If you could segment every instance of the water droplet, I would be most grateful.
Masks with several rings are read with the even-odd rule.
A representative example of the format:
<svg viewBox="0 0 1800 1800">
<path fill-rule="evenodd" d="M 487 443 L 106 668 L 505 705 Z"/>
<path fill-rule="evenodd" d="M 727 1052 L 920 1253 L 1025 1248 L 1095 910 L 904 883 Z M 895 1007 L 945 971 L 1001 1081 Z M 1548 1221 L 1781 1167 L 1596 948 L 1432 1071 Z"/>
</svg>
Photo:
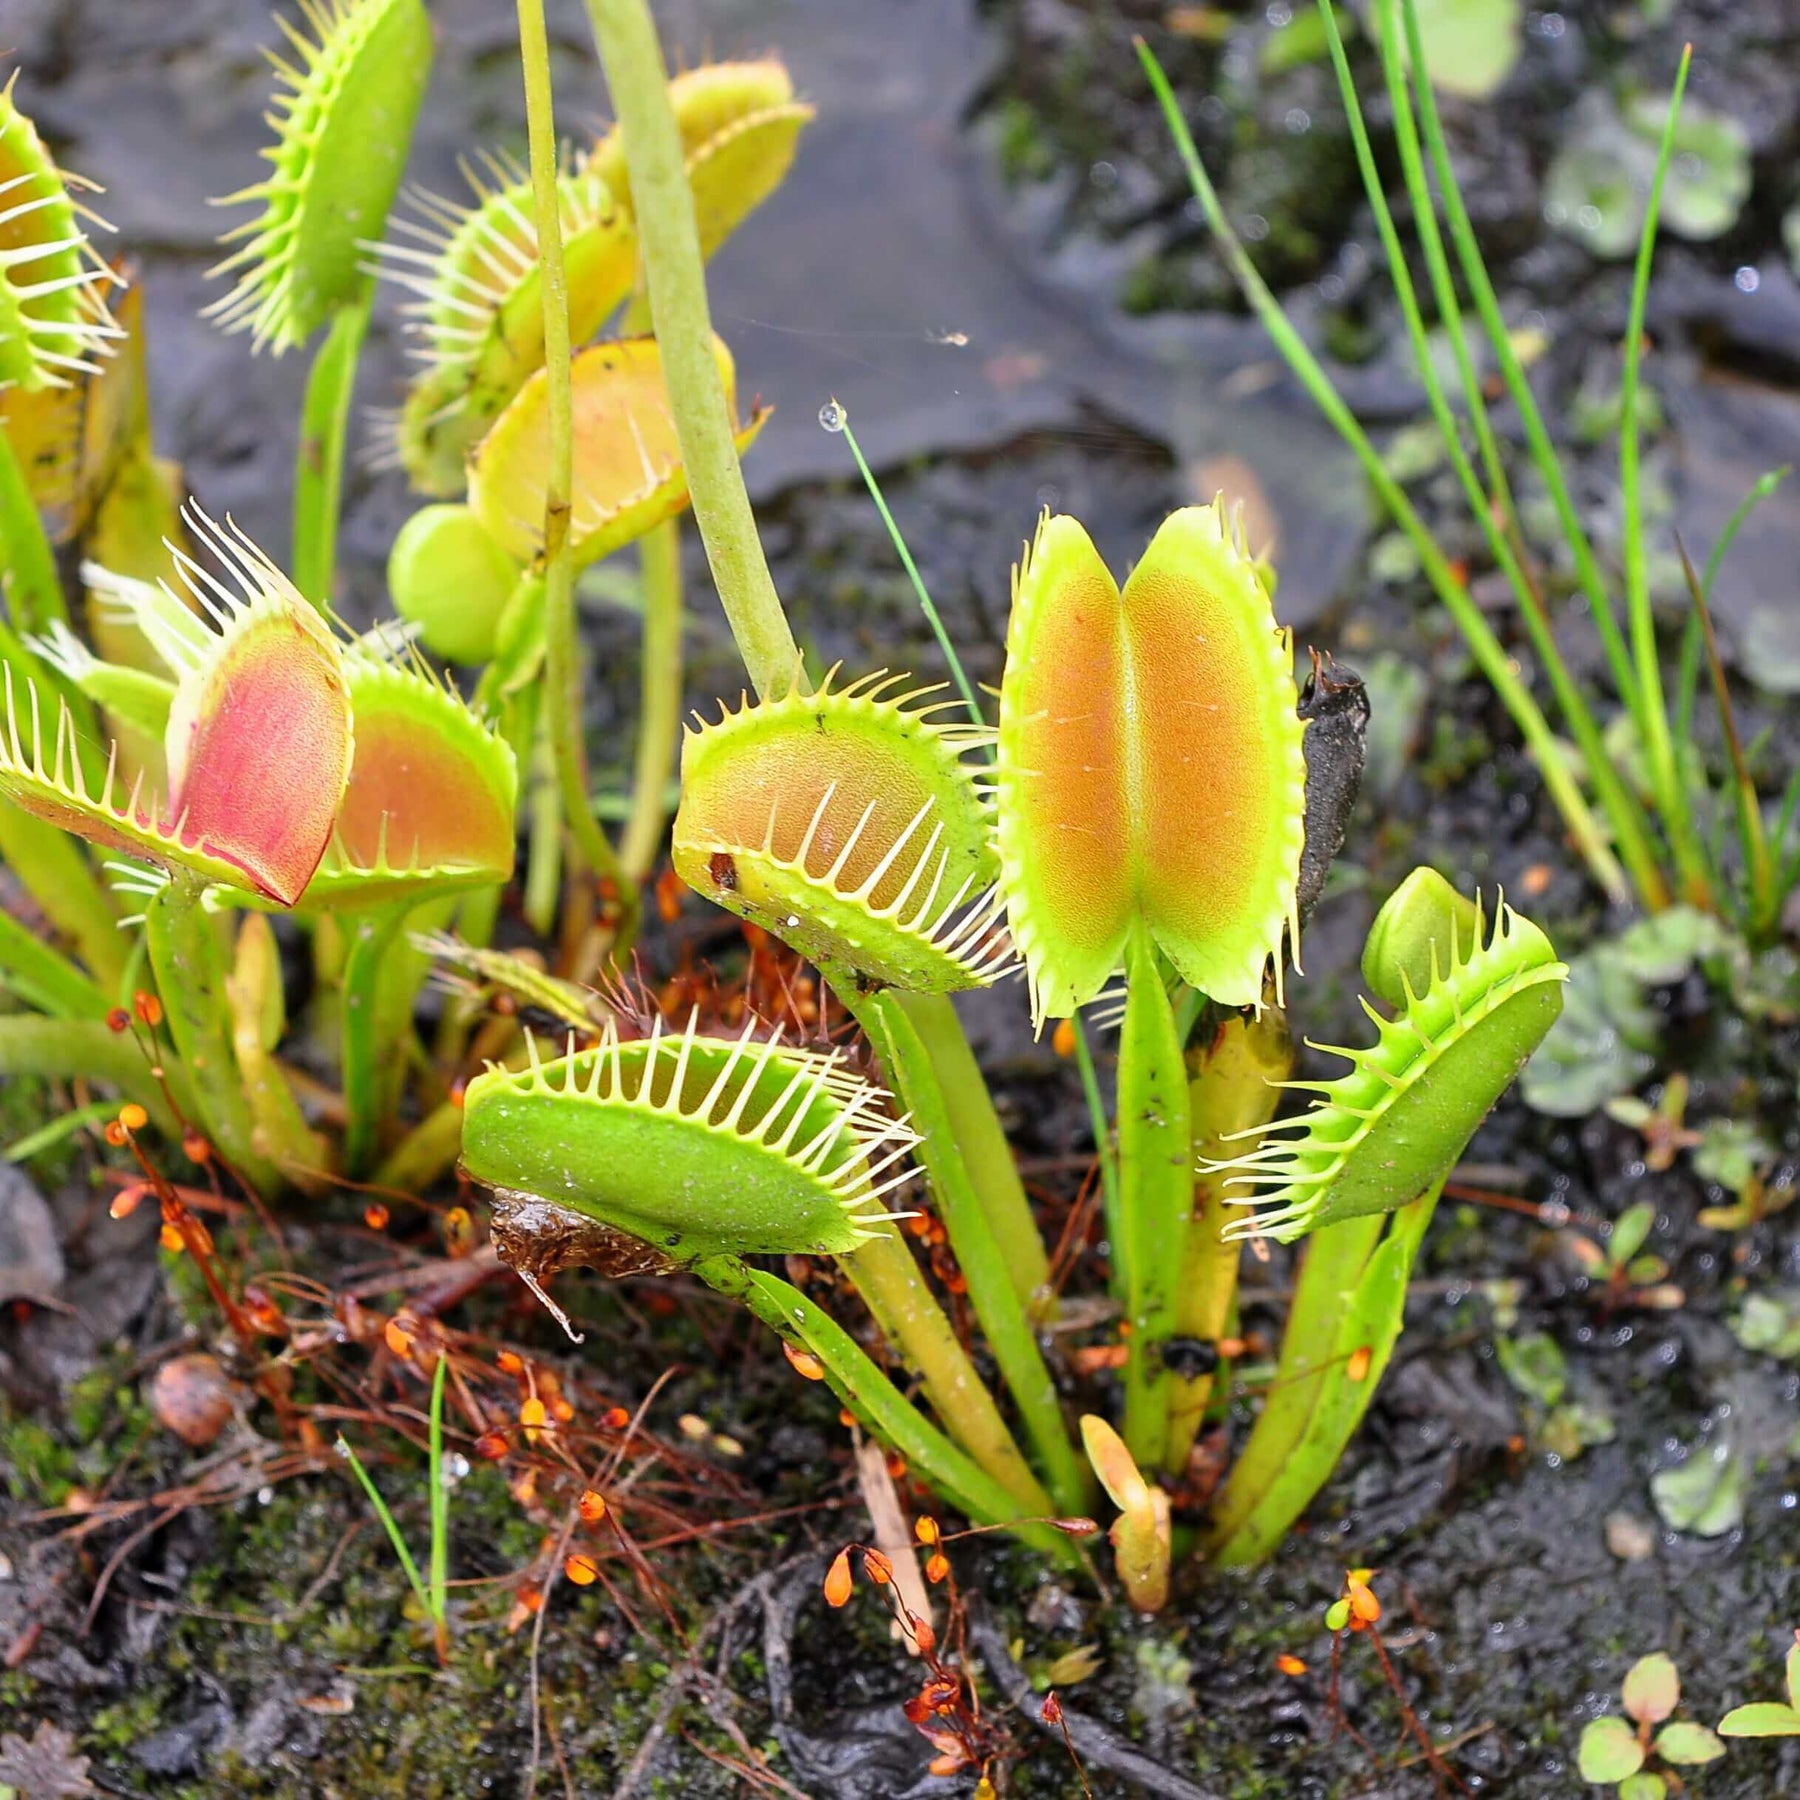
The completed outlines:
<svg viewBox="0 0 1800 1800">
<path fill-rule="evenodd" d="M 833 433 L 842 432 L 847 422 L 847 411 L 834 397 L 822 406 L 819 413 L 819 423 L 824 430 Z"/>
<path fill-rule="evenodd" d="M 259 1489 L 256 1497 L 259 1505 L 266 1507 L 272 1504 L 276 1492 L 272 1485 L 266 1485 Z"/>
<path fill-rule="evenodd" d="M 1734 284 L 1739 291 L 1747 295 L 1756 293 L 1760 286 L 1760 274 L 1754 267 L 1744 266 L 1735 271 Z"/>
</svg>

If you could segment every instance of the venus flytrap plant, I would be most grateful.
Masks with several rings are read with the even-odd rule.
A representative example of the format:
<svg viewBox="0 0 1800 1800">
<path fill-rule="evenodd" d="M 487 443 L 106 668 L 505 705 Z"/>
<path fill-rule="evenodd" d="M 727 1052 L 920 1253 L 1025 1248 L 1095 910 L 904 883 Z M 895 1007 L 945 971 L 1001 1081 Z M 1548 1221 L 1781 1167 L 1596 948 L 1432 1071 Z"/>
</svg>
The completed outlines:
<svg viewBox="0 0 1800 1800">
<path fill-rule="evenodd" d="M 1390 1020 L 1363 1002 L 1379 1034 L 1369 1049 L 1341 1050 L 1353 1067 L 1336 1081 L 1282 1083 L 1319 1096 L 1310 1110 L 1255 1137 L 1260 1141 L 1213 1170 L 1258 1209 L 1223 1226 L 1224 1238 L 1309 1236 L 1269 1398 L 1214 1504 L 1209 1525 L 1210 1554 L 1224 1563 L 1257 1561 L 1274 1547 L 1335 1464 L 1365 1411 L 1403 1325 L 1407 1280 L 1444 1179 L 1473 1132 L 1558 1014 L 1565 973 L 1540 930 L 1504 910 L 1489 929 L 1479 904 L 1462 899 L 1432 870 L 1409 876 L 1379 912 L 1364 949 L 1363 974 L 1372 991 L 1395 1010 Z"/>
<path fill-rule="evenodd" d="M 1065 1015 L 1093 999 L 1122 965 L 1128 976 L 1119 1072 L 1117 1180 L 1108 1224 L 1117 1294 L 1128 1321 L 1126 1442 L 1141 1465 L 1161 1466 L 1167 1438 L 1167 1379 L 1153 1347 L 1174 1334 L 1174 1278 L 1193 1200 L 1187 1078 L 1168 987 L 1172 977 L 1225 1006 L 1261 1006 L 1270 965 L 1278 1003 L 1283 945 L 1295 943 L 1306 773 L 1291 651 L 1247 551 L 1217 505 L 1184 509 L 1166 521 L 1121 592 L 1075 520 L 1046 517 L 1016 576 L 1000 705 L 996 833 L 1010 930 L 1027 968 L 1034 1018 Z"/>
<path fill-rule="evenodd" d="M 1090 1001 L 1121 966 L 1129 972 L 1119 1088 L 1119 1178 L 1109 1226 L 1117 1286 L 1134 1326 L 1127 1354 L 1125 1459 L 1154 1510 L 1147 1471 L 1178 1465 L 1192 1436 L 1161 1353 L 1177 1339 L 1172 1277 L 1196 1231 L 1210 1231 L 1207 1306 L 1229 1312 L 1227 1202 L 1194 1204 L 1195 1108 L 1183 1041 L 1198 1017 L 1217 1033 L 1233 1007 L 1274 1009 L 1303 906 L 1316 896 L 1352 791 L 1336 766 L 1359 733 L 1353 684 L 1317 678 L 1303 709 L 1260 574 L 1215 507 L 1176 514 L 1122 591 L 1072 520 L 1046 521 L 1018 579 L 991 800 L 965 765 L 986 732 L 965 726 L 959 743 L 870 684 L 805 693 L 797 653 L 757 546 L 732 445 L 733 418 L 706 310 L 698 227 L 653 32 L 638 0 L 594 0 L 590 10 L 618 103 L 671 421 L 722 597 L 761 698 L 689 737 L 675 855 L 690 883 L 813 956 L 865 1030 L 907 1115 L 977 1315 L 1023 1422 L 1037 1474 L 1052 1495 L 1070 1490 L 1067 1429 L 1025 1311 L 1032 1294 L 996 1248 L 1036 1237 L 1028 1211 L 961 1153 L 982 1136 L 950 1103 L 984 1091 L 974 1070 L 952 1080 L 951 1033 L 936 1033 L 937 991 L 993 975 L 1005 960 L 978 897 L 993 858 L 1038 1018 Z M 1437 891 L 1413 886 L 1371 951 L 1373 983 L 1401 1020 L 1360 1068 L 1393 1059 L 1398 1100 L 1365 1105 L 1327 1171 L 1303 1170 L 1292 1232 L 1327 1221 L 1291 1334 L 1293 1398 L 1275 1395 L 1209 1541 L 1230 1561 L 1265 1555 L 1319 1486 L 1360 1416 L 1401 1325 L 1407 1275 L 1443 1174 L 1554 1008 L 1560 970 L 1535 928 L 1479 930 Z M 701 1273 L 782 1331 L 888 1442 L 918 1445 L 926 1475 L 966 1494 L 931 1427 L 850 1355 L 842 1330 L 743 1258 L 775 1247 L 739 1228 L 720 1195 L 706 1215 L 719 1241 L 688 1243 L 692 1219 L 646 1220 L 625 1202 L 655 1155 L 679 1160 L 678 1124 L 645 1088 L 638 1153 L 570 1170 L 560 1156 L 535 1165 L 504 1119 L 490 1130 L 482 1115 L 530 1076 L 488 1076 L 470 1092 L 471 1174 L 581 1210 L 584 1192 L 615 1208 L 606 1226 L 662 1253 L 686 1247 Z M 943 1352 L 941 1315 L 890 1223 L 845 1257 L 884 1336 L 923 1372 L 925 1397 L 987 1478 L 1016 1493 L 1024 1461 L 960 1356 Z M 536 1099 L 558 1147 L 630 1088 L 583 1090 L 577 1049 Z M 975 895 L 980 967 L 924 952 Z M 1234 1081 L 1239 1129 L 1267 1119 L 1259 1063 Z M 1254 1191 L 1278 1164 L 1276 1148 L 1230 1169 Z M 1232 1108 L 1206 1107 L 1204 1131 L 1224 1131 Z M 1405 1148 L 1404 1168 L 1382 1185 L 1378 1166 Z"/>
</svg>

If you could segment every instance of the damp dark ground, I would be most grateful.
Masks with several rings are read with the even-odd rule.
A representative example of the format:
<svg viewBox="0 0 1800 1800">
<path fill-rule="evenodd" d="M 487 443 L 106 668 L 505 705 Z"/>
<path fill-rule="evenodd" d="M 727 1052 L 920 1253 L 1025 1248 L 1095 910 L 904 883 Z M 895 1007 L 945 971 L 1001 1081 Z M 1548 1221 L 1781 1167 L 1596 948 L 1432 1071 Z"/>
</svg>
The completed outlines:
<svg viewBox="0 0 1800 1800">
<path fill-rule="evenodd" d="M 1317 916 L 1294 1012 L 1314 1037 L 1354 1030 L 1347 980 L 1375 901 L 1415 861 L 1522 896 L 1568 951 L 1619 927 L 1596 906 L 1504 718 L 1366 509 L 1360 479 L 1232 304 L 1132 66 L 1128 30 L 1160 31 L 1161 6 L 943 0 L 681 0 L 664 17 L 691 50 L 783 49 L 821 112 L 789 187 L 719 261 L 716 307 L 746 380 L 780 408 L 751 465 L 768 545 L 799 636 L 821 662 L 936 669 L 880 525 L 815 414 L 833 393 L 848 404 L 931 587 L 979 679 L 997 679 L 1010 557 L 1044 505 L 1076 513 L 1122 566 L 1170 506 L 1223 486 L 1246 494 L 1280 542 L 1282 612 L 1311 640 L 1366 669 L 1384 706 L 1349 861 Z M 1377 1565 L 1403 1684 L 1470 1791 L 1533 1800 L 1580 1792 L 1573 1746 L 1637 1655 L 1668 1649 L 1696 1719 L 1777 1691 L 1779 1658 L 1800 1618 L 1800 1382 L 1793 1365 L 1743 1351 L 1728 1326 L 1746 1294 L 1800 1283 L 1793 1214 L 1731 1236 L 1695 1223 L 1719 1199 L 1688 1171 L 1647 1172 L 1641 1139 L 1606 1118 L 1556 1124 L 1508 1101 L 1469 1148 L 1471 1182 L 1570 1209 L 1578 1231 L 1648 1198 L 1681 1308 L 1606 1307 L 1554 1233 L 1527 1214 L 1447 1201 L 1430 1237 L 1406 1336 L 1362 1435 L 1302 1531 L 1258 1574 L 1190 1577 L 1163 1618 L 1141 1626 L 1003 1548 L 958 1553 L 1033 1669 L 1093 1644 L 1098 1671 L 1063 1694 L 1217 1796 L 1430 1795 L 1365 1646 L 1345 1658 L 1342 1704 L 1381 1762 L 1332 1726 L 1322 1614 L 1348 1563 Z M 64 1312 L 20 1307 L 0 1330 L 5 1400 L 0 1644 L 27 1650 L 0 1678 L 0 1727 L 54 1718 L 78 1733 L 102 1792 L 165 1796 L 452 1796 L 523 1793 L 531 1760 L 528 1636 L 503 1633 L 496 1602 L 471 1600 L 450 1673 L 434 1676 L 389 1559 L 345 1481 L 315 1475 L 233 1508 L 183 1514 L 130 1552 L 87 1630 L 86 1600 L 113 1539 L 74 1555 L 25 1517 L 78 1482 L 148 1492 L 184 1467 L 145 1417 L 136 1374 L 186 1327 L 139 1235 L 91 1218 L 69 1246 Z M 1606 400 L 1626 279 L 1543 225 L 1538 183 L 1576 96 L 1614 82 L 1666 83 L 1685 35 L 1699 44 L 1694 93 L 1748 127 L 1757 182 L 1740 224 L 1710 245 L 1669 245 L 1652 298 L 1663 515 L 1702 553 L 1751 479 L 1800 449 L 1800 297 L 1777 224 L 1797 195 L 1800 28 L 1785 0 L 1679 3 L 1627 31 L 1617 3 L 1527 15 L 1523 61 L 1497 102 L 1448 108 L 1467 187 L 1506 294 L 1550 339 L 1541 375 L 1561 419 Z M 0 0 L 0 44 L 21 55 L 24 95 L 76 167 L 108 184 L 106 208 L 144 268 L 159 435 L 204 501 L 279 550 L 301 366 L 253 359 L 195 319 L 216 220 L 201 202 L 250 180 L 266 19 L 242 2 Z M 738 1794 L 728 1720 L 814 1797 L 968 1792 L 930 1779 L 897 1704 L 916 1683 L 866 1607 L 798 1613 L 793 1715 L 771 1716 L 762 1610 L 744 1585 L 857 1528 L 832 1513 L 731 1535 L 676 1568 L 690 1626 L 727 1611 L 688 1704 L 642 1771 L 637 1793 Z M 1418 410 L 1321 68 L 1260 72 L 1275 8 L 1246 24 L 1234 56 L 1157 34 L 1236 215 L 1265 221 L 1258 255 L 1369 421 L 1398 431 Z M 693 1411 L 743 1442 L 747 1511 L 847 1493 L 845 1439 L 821 1390 L 800 1387 L 764 1338 L 693 1305 L 662 1321 L 586 1276 L 560 1284 L 627 1397 L 676 1366 L 657 1416 Z M 670 1671 L 604 1597 L 561 1589 L 542 1637 L 542 1678 L 576 1794 L 611 1794 L 658 1713 Z M 1750 1116 L 1792 1158 L 1798 1042 L 1791 1022 L 1747 1027 L 1693 981 L 1662 992 L 1669 1064 L 1693 1075 L 1692 1114 Z M 509 9 L 448 0 L 416 174 L 449 189 L 455 152 L 520 136 Z M 1026 1032 L 1020 995 L 1003 989 L 967 1011 L 1033 1179 L 1065 1202 L 1089 1140 L 1072 1071 Z M 1772 686 L 1792 690 L 1800 516 L 1779 499 L 1745 533 L 1720 594 L 1731 646 Z M 1564 1461 L 1498 1365 L 1496 1341 L 1537 1331 L 1565 1352 L 1572 1400 L 1612 1419 L 1613 1439 Z M 1665 1529 L 1649 1495 L 1652 1474 L 1721 1445 L 1750 1473 L 1742 1524 L 1712 1540 Z M 502 1486 L 478 1469 L 452 1501 L 458 1577 L 506 1577 L 539 1543 Z M 622 786 L 635 631 L 604 595 L 591 610 L 596 774 Z M 373 613 L 385 546 L 408 505 L 396 483 L 359 470 L 350 493 L 345 606 Z M 1797 1749 L 1744 1744 L 1691 1785 L 1716 1800 L 1800 1793 Z M 742 677 L 695 560 L 690 698 L 735 695 Z M 603 112 L 581 35 L 560 8 L 558 105 L 571 124 Z M 1014 1793 L 1077 1793 L 1067 1756 L 1021 1722 Z M 321 1273 L 368 1257 L 343 1215 L 290 1229 Z M 1580 452 L 1579 485 L 1605 540 L 1617 499 L 1604 446 Z M 1414 487 L 1454 554 L 1478 543 L 1429 472 Z M 392 398 L 400 343 L 390 321 L 373 346 L 363 398 Z M 1745 686 L 1740 700 L 1791 761 L 1794 727 L 1771 692 Z M 1253 1278 L 1272 1297 L 1286 1276 L 1279 1259 Z M 537 1792 L 563 1791 L 547 1752 Z"/>
</svg>

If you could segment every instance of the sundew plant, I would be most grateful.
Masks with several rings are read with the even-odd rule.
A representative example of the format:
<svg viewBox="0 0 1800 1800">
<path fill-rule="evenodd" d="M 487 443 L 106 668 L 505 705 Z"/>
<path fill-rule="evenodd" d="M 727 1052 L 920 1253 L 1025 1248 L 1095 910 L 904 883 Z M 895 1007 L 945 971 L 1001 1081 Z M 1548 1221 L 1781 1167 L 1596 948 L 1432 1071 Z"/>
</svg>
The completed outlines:
<svg viewBox="0 0 1800 1800">
<path fill-rule="evenodd" d="M 1144 1611 L 1164 1603 L 1176 1546 L 1225 1565 L 1264 1559 L 1310 1503 L 1358 1426 L 1402 1329 L 1409 1278 L 1447 1173 L 1559 1013 L 1565 969 L 1545 933 L 1496 894 L 1466 895 L 1421 867 L 1382 904 L 1362 953 L 1366 1027 L 1330 1080 L 1292 1080 L 1306 928 L 1354 802 L 1369 701 L 1354 673 L 1319 655 L 1302 682 L 1263 567 L 1224 501 L 1174 511 L 1128 571 L 1110 569 L 1076 518 L 995 520 L 993 556 L 1017 553 L 1003 680 L 990 706 L 948 655 L 957 690 L 893 668 L 807 668 L 762 555 L 741 472 L 765 415 L 740 406 L 731 351 L 711 327 L 703 263 L 784 179 L 812 113 L 777 60 L 701 65 L 670 78 L 644 0 L 589 0 L 617 122 L 594 141 L 558 141 L 541 0 L 517 6 L 529 150 L 476 153 L 460 195 L 399 194 L 412 122 L 430 99 L 431 21 L 420 0 L 308 0 L 276 59 L 267 173 L 236 193 L 212 317 L 252 354 L 309 357 L 289 569 L 182 492 L 153 452 L 144 408 L 124 409 L 109 480 L 73 497 L 39 446 L 133 370 L 142 349 L 125 273 L 105 261 L 82 184 L 54 164 L 10 95 L 0 102 L 0 509 L 9 605 L 0 643 L 0 849 L 20 911 L 0 913 L 0 1074 L 96 1082 L 118 1096 L 113 1144 L 263 1202 L 315 1204 L 342 1182 L 424 1194 L 459 1170 L 491 1195 L 495 1247 L 539 1292 L 567 1264 L 692 1277 L 749 1308 L 865 1429 L 966 1517 L 1074 1564 L 1106 1495 L 1120 1580 Z M 1106 1252 L 1064 1285 L 951 996 L 997 983 L 1082 1059 L 1095 1109 Z M 818 970 L 836 1030 L 693 1003 L 667 1014 L 631 975 L 647 885 L 666 850 L 682 884 Z M 415 333 L 417 373 L 377 436 L 417 498 L 387 565 L 394 617 L 357 635 L 334 612 L 337 518 L 359 349 L 384 289 Z M 618 555 L 635 557 L 643 600 L 635 790 L 616 836 L 597 817 L 584 737 L 575 576 Z M 1287 1323 L 1261 1402 L 1222 1482 L 1196 1487 L 1196 1436 L 1233 1401 L 1239 1261 L 1266 1240 L 1304 1244 Z M 679 533 L 691 508 L 749 681 L 683 726 Z M 1117 1383 L 1076 1378 L 1054 1328 L 1076 1299 L 1113 1325 Z M 914 1244 L 942 1228 L 973 1323 L 973 1343 Z M 308 962 L 306 1013 L 289 1020 L 283 955 Z M 457 996 L 428 1026 L 420 995 L 434 966 Z"/>
</svg>

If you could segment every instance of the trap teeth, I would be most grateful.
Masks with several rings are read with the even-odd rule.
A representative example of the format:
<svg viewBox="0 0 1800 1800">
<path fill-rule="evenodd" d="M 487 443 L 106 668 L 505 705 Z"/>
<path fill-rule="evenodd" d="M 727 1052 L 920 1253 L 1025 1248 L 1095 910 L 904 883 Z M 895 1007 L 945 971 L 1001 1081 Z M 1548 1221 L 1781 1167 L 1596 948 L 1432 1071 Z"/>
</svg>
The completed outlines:
<svg viewBox="0 0 1800 1800">
<path fill-rule="evenodd" d="M 362 290 L 367 243 L 379 239 L 400 183 L 432 56 L 431 26 L 422 0 L 300 0 L 306 31 L 277 16 L 292 53 L 272 58 L 278 88 L 269 118 L 277 137 L 265 155 L 274 167 L 267 179 L 224 198 L 219 204 L 255 202 L 261 210 L 220 239 L 230 252 L 208 274 L 234 277 L 232 289 L 205 310 L 224 330 L 248 332 L 254 347 L 279 354 L 302 343 Z"/>
<path fill-rule="evenodd" d="M 735 1040 L 701 1034 L 691 1016 L 684 1031 L 667 1035 L 658 1020 L 649 1038 L 627 1044 L 610 1022 L 599 1045 L 547 1061 L 533 1042 L 523 1071 L 490 1070 L 469 1085 L 464 1104 L 463 1167 L 484 1184 L 527 1192 L 641 1239 L 677 1263 L 712 1254 L 848 1254 L 892 1217 L 883 1202 L 910 1177 L 906 1157 L 916 1138 L 906 1123 L 891 1116 L 884 1091 L 847 1073 L 838 1055 L 801 1051 L 755 1035 L 754 1022 Z"/>
<path fill-rule="evenodd" d="M 673 831 L 675 869 L 697 891 L 772 932 L 812 961 L 870 982 L 937 992 L 986 985 L 1009 967 L 1013 952 L 1001 926 L 991 841 L 991 813 L 967 756 L 985 735 L 936 719 L 935 688 L 900 692 L 908 679 L 880 673 L 849 684 L 745 705 L 689 732 L 682 753 L 682 800 Z"/>
<path fill-rule="evenodd" d="M 1375 1042 L 1367 1047 L 1314 1046 L 1347 1059 L 1349 1069 L 1334 1079 L 1280 1084 L 1316 1096 L 1309 1109 L 1268 1129 L 1244 1133 L 1248 1146 L 1237 1156 L 1206 1166 L 1224 1178 L 1231 1198 L 1256 1210 L 1225 1227 L 1226 1238 L 1272 1237 L 1285 1242 L 1335 1222 L 1401 1207 L 1425 1192 L 1448 1168 L 1560 1013 L 1566 970 L 1542 930 L 1501 903 L 1490 930 L 1479 905 L 1463 900 L 1434 872 L 1422 869 L 1394 892 L 1370 932 L 1364 963 L 1372 986 L 1398 1003 L 1391 1020 L 1365 1007 L 1376 1026 Z"/>
</svg>

